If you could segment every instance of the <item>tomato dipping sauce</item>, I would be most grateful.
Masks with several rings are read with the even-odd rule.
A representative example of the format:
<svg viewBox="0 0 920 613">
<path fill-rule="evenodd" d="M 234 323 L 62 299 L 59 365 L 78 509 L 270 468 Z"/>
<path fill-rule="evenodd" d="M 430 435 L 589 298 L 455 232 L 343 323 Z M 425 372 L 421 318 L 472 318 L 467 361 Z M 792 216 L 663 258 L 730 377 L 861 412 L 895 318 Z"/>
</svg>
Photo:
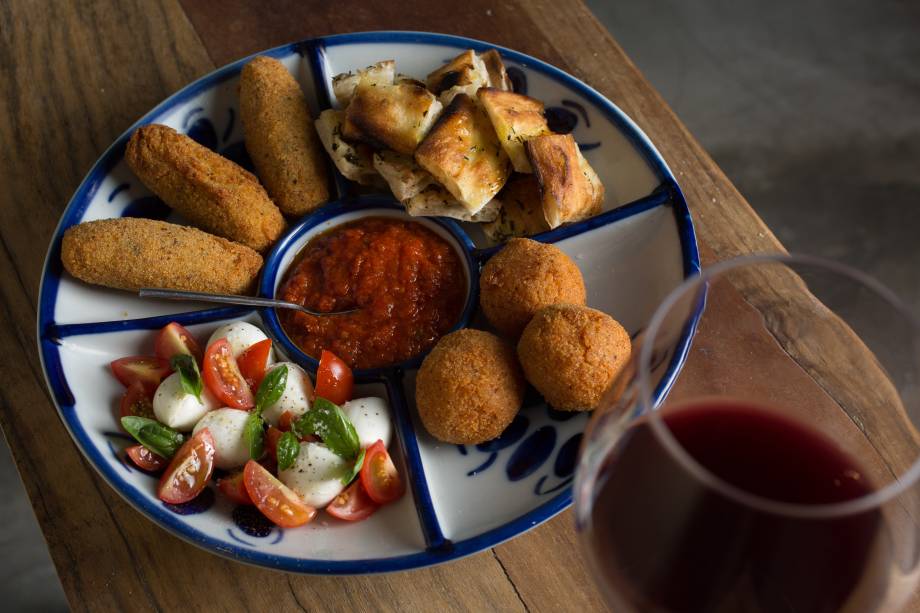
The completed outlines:
<svg viewBox="0 0 920 613">
<path fill-rule="evenodd" d="M 341 316 L 319 317 L 288 310 L 279 311 L 282 327 L 293 342 L 309 355 L 318 359 L 323 348 L 331 351 L 354 368 L 374 368 L 402 362 L 430 348 L 458 322 L 467 294 L 467 284 L 459 254 L 445 239 L 420 223 L 385 217 L 368 217 L 337 226 L 311 239 L 294 261 L 280 289 L 279 298 L 301 304 L 315 311 L 335 311 L 359 308 L 357 312 Z"/>
</svg>

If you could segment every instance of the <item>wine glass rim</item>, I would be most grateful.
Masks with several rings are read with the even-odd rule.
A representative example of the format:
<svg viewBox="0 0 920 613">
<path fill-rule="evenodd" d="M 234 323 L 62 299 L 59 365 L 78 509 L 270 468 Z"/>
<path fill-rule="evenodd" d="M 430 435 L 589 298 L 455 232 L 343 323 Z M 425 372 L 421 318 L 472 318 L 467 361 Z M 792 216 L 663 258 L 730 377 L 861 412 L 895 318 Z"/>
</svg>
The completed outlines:
<svg viewBox="0 0 920 613">
<path fill-rule="evenodd" d="M 652 408 L 648 412 L 648 421 L 659 440 L 670 454 L 699 481 L 726 496 L 754 509 L 774 514 L 805 518 L 824 518 L 850 515 L 878 507 L 913 485 L 920 475 L 920 456 L 915 460 L 908 470 L 887 485 L 861 497 L 839 503 L 823 504 L 804 504 L 784 502 L 753 494 L 723 479 L 699 463 L 677 440 L 665 424 L 659 410 L 667 400 L 665 396 L 654 402 L 650 368 L 653 356 L 653 342 L 645 342 L 641 344 L 638 362 L 638 399 L 644 406 Z M 655 311 L 646 330 L 646 341 L 655 338 L 668 314 L 677 302 L 691 290 L 708 286 L 709 282 L 729 271 L 764 263 L 795 264 L 813 266 L 846 276 L 875 292 L 920 331 L 920 319 L 899 299 L 895 293 L 872 276 L 844 264 L 816 256 L 784 254 L 756 254 L 731 258 L 708 267 L 683 282 L 670 293 Z"/>
</svg>

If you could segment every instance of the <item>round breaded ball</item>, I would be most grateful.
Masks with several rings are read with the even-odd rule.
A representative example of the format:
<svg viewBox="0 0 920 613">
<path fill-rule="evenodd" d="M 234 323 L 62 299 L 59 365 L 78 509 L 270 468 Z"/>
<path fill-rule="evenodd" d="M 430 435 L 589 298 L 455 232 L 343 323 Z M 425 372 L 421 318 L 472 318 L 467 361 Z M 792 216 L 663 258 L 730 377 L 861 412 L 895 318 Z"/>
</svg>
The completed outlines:
<svg viewBox="0 0 920 613">
<path fill-rule="evenodd" d="M 555 409 L 576 411 L 591 410 L 597 406 L 603 394 L 626 365 L 631 355 L 631 342 L 628 332 L 615 320 L 605 313 L 580 305 L 559 304 L 546 307 L 538 311 L 524 330 L 517 347 L 517 353 L 526 378 Z"/>
<path fill-rule="evenodd" d="M 423 425 L 433 437 L 445 442 L 459 444 L 478 444 L 498 437 L 510 424 L 522 405 L 525 387 L 523 376 L 514 354 L 513 348 L 494 335 L 480 330 L 464 329 L 444 336 L 424 360 L 416 378 L 416 403 Z"/>
<path fill-rule="evenodd" d="M 509 241 L 505 247 L 484 265 L 480 278 L 480 302 L 488 321 L 500 332 L 516 340 L 535 313 L 542 307 L 560 303 L 584 305 L 586 301 L 586 292 L 583 278 L 577 265 L 556 246 L 527 239 L 516 238 Z"/>
</svg>

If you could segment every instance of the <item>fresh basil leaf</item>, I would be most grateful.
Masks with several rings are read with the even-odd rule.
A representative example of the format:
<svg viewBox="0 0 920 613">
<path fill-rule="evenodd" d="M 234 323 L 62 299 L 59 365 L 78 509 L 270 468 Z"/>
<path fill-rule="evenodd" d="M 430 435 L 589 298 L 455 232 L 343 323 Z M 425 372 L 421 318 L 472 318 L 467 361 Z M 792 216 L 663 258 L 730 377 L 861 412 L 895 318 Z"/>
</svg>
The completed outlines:
<svg viewBox="0 0 920 613">
<path fill-rule="evenodd" d="M 331 451 L 347 460 L 355 459 L 360 451 L 360 442 L 356 431 L 350 420 L 338 406 L 326 399 L 318 397 L 314 401 L 311 409 L 295 422 L 295 427 L 298 434 L 304 436 L 311 434 L 319 437 Z"/>
<path fill-rule="evenodd" d="M 276 451 L 278 466 L 279 470 L 284 470 L 292 466 L 299 453 L 300 445 L 298 438 L 293 432 L 288 431 L 283 433 L 277 443 L 277 447 Z"/>
<path fill-rule="evenodd" d="M 166 459 L 170 459 L 182 445 L 185 441 L 185 437 L 180 433 L 152 419 L 135 416 L 126 416 L 121 418 L 121 423 L 124 429 L 142 445 L 152 452 Z"/>
<path fill-rule="evenodd" d="M 272 405 L 278 401 L 282 395 L 286 386 L 288 375 L 288 369 L 287 365 L 282 365 L 273 369 L 266 374 L 259 386 L 256 394 L 255 405 L 255 411 L 261 413 L 264 408 Z"/>
<path fill-rule="evenodd" d="M 361 449 L 356 459 L 350 472 L 343 476 L 342 483 L 347 486 L 357 477 L 360 472 L 363 465 L 366 453 L 366 449 Z"/>
<path fill-rule="evenodd" d="M 203 383 L 199 368 L 193 356 L 186 354 L 177 354 L 171 358 L 170 363 L 172 368 L 179 373 L 182 388 L 186 393 L 194 395 L 199 402 L 202 402 L 201 396 L 203 389 Z"/>
<path fill-rule="evenodd" d="M 263 420 L 260 412 L 253 410 L 249 415 L 244 425 L 244 435 L 249 451 L 250 457 L 255 460 L 260 459 L 264 451 L 264 433 Z"/>
</svg>

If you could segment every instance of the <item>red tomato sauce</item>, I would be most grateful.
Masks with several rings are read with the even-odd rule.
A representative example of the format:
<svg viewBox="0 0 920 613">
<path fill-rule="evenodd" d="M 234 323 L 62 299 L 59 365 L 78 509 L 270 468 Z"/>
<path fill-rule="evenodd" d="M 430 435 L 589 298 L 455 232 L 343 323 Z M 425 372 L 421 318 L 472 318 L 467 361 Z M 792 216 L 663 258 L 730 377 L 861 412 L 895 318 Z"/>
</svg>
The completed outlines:
<svg viewBox="0 0 920 613">
<path fill-rule="evenodd" d="M 459 255 L 444 239 L 420 223 L 381 217 L 368 217 L 341 225 L 313 238 L 298 255 L 281 288 L 279 297 L 321 312 L 360 308 L 356 313 L 341 316 L 317 317 L 294 311 L 281 311 L 279 315 L 284 329 L 293 342 L 309 355 L 319 358 L 323 348 L 331 351 L 354 368 L 374 368 L 402 362 L 430 348 L 458 322 L 468 290 Z"/>
</svg>

